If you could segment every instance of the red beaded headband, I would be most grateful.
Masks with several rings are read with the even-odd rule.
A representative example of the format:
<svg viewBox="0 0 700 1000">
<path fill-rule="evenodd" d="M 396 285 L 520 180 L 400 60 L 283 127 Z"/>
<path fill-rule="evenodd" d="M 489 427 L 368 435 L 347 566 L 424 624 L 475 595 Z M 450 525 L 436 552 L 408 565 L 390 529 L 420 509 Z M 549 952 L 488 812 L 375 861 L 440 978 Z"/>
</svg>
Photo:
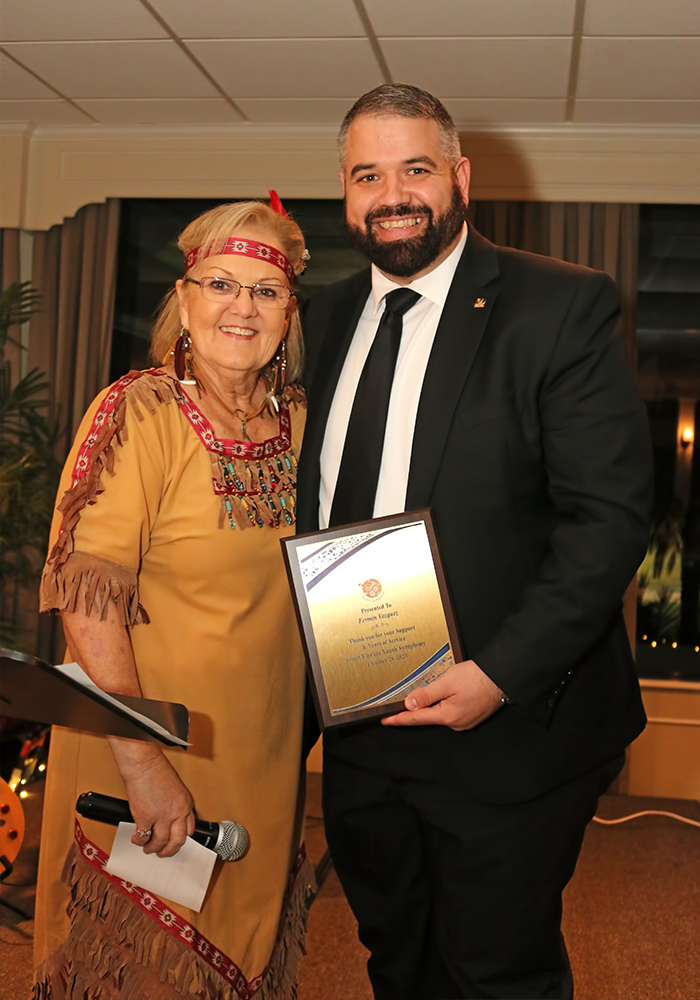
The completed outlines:
<svg viewBox="0 0 700 1000">
<path fill-rule="evenodd" d="M 208 248 L 203 252 L 204 247 L 200 246 L 192 250 L 186 257 L 186 269 L 190 270 L 199 260 L 215 255 L 241 255 L 267 261 L 281 269 L 285 274 L 290 284 L 294 283 L 295 273 L 290 261 L 282 252 L 273 247 L 263 243 L 252 240 L 245 240 L 230 238 L 220 245 L 214 245 Z"/>
<path fill-rule="evenodd" d="M 290 261 L 283 253 L 266 244 L 249 240 L 238 240 L 230 237 L 225 243 L 218 247 L 213 246 L 205 253 L 201 255 L 201 259 L 214 255 L 238 254 L 265 260 L 280 268 L 286 275 L 290 284 L 294 283 L 295 273 Z M 270 209 L 288 219 L 289 217 L 275 190 L 270 190 Z M 201 246 L 191 251 L 186 257 L 186 269 L 189 270 L 200 258 Z M 305 259 L 309 258 L 305 250 Z"/>
</svg>

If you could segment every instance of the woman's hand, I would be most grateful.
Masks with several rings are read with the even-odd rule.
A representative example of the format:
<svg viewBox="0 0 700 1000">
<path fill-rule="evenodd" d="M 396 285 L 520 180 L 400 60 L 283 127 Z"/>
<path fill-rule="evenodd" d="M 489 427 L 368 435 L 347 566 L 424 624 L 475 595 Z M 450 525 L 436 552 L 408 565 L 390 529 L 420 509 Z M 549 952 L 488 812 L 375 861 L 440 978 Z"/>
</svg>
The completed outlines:
<svg viewBox="0 0 700 1000">
<path fill-rule="evenodd" d="M 132 838 L 132 843 L 142 847 L 146 854 L 156 853 L 160 857 L 173 857 L 184 844 L 187 835 L 192 835 L 195 826 L 194 805 L 192 796 L 169 761 L 158 747 L 129 740 L 109 737 L 110 743 L 124 783 L 131 810 L 137 830 L 152 830 L 152 836 L 146 841 L 136 833 Z"/>
<path fill-rule="evenodd" d="M 194 832 L 195 821 L 192 796 L 160 748 L 154 744 L 114 737 L 107 737 L 124 784 L 137 830 L 153 830 L 149 839 L 134 834 L 132 842 L 143 848 L 145 853 L 166 857 L 174 856 L 184 844 L 186 836 Z M 63 611 L 61 615 L 65 634 L 71 653 L 99 687 L 108 692 L 137 696 L 142 695 L 128 631 L 121 622 L 114 603 L 109 601 L 106 619 L 90 618 L 81 609 L 74 612 Z M 84 608 L 85 597 L 83 584 L 78 596 L 77 609 Z"/>
</svg>

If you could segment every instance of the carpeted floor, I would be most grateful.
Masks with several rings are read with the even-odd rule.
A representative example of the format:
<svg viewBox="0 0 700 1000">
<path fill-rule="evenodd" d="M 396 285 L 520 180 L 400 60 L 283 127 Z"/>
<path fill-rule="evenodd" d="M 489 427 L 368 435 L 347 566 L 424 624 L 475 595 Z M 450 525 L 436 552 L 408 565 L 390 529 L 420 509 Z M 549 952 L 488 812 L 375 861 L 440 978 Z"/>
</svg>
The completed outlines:
<svg viewBox="0 0 700 1000">
<path fill-rule="evenodd" d="M 612 827 L 590 824 L 575 875 L 566 891 L 564 903 L 564 931 L 574 974 L 576 1000 L 700 1000 L 700 829 L 661 817 L 645 817 Z M 356 925 L 333 871 L 316 898 L 309 917 L 308 956 L 301 968 L 299 1000 L 371 1000 L 372 992 L 364 969 L 367 953 L 356 939 Z M 610 795 L 602 798 L 597 815 L 610 819 L 648 809 L 664 809 L 700 821 L 700 802 Z M 316 863 L 326 848 L 322 828 L 319 775 L 310 774 L 307 792 L 307 849 Z"/>
<path fill-rule="evenodd" d="M 700 828 L 687 826 L 661 817 L 646 817 L 621 826 L 605 827 L 593 824 L 589 827 L 577 871 L 565 895 L 564 929 L 576 981 L 576 1000 L 700 1000 Z M 356 938 L 356 925 L 332 868 L 312 907 L 309 920 L 308 955 L 300 970 L 299 1000 L 371 1000 L 372 994 L 365 971 L 366 953 Z M 25 1000 L 32 980 L 33 903 L 43 792 L 42 784 L 35 783 L 25 804 L 27 834 L 12 877 L 0 889 L 0 1000 Z M 602 799 L 598 814 L 609 819 L 648 808 L 667 809 L 700 821 L 700 803 L 687 800 L 667 800 L 611 795 Z M 325 852 L 320 799 L 320 775 L 310 774 L 307 795 L 307 851 L 316 864 Z"/>
<path fill-rule="evenodd" d="M 563 925 L 575 979 L 577 1000 L 700 1000 L 700 829 L 664 817 L 648 816 L 608 828 L 594 823 L 589 826 L 575 876 L 565 891 Z M 600 802 L 597 815 L 610 819 L 648 809 L 667 810 L 700 821 L 700 802 L 608 794 Z"/>
</svg>

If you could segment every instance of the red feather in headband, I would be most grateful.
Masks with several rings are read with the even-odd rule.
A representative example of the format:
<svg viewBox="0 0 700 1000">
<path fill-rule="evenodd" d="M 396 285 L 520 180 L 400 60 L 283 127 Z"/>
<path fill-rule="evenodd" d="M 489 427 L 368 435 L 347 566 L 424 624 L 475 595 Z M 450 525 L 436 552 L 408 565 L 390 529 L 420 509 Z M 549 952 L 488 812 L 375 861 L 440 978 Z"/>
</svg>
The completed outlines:
<svg viewBox="0 0 700 1000">
<path fill-rule="evenodd" d="M 270 200 L 270 207 L 272 210 L 286 218 L 289 218 L 288 214 L 285 209 L 276 191 L 274 190 L 269 190 Z"/>
</svg>

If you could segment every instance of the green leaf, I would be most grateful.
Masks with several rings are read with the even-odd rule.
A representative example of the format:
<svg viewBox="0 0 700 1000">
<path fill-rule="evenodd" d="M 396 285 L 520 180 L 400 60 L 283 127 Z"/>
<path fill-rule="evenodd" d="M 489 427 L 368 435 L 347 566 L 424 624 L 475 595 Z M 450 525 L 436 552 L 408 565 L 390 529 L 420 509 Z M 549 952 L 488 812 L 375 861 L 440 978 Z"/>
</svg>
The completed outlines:
<svg viewBox="0 0 700 1000">
<path fill-rule="evenodd" d="M 32 286 L 30 281 L 13 282 L 0 292 L 0 338 L 4 344 L 9 330 L 12 326 L 24 324 L 40 307 L 41 296 L 37 289 Z"/>
</svg>

